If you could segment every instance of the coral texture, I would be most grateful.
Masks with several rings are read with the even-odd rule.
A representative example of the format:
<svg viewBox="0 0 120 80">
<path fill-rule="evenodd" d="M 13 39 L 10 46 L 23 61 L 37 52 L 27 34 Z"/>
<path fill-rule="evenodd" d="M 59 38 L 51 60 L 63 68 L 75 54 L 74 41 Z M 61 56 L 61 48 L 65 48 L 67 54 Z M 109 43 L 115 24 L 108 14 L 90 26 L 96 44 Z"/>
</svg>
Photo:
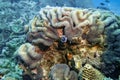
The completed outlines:
<svg viewBox="0 0 120 80">
<path fill-rule="evenodd" d="M 24 25 L 28 23 L 33 17 L 37 12 L 39 10 L 35 10 L 36 2 L 35 2 L 31 0 L 24 0 L 26 1 L 22 0 L 0 0 L 0 53 L 1 53 L 3 49 L 4 51 L 7 46 L 6 45 L 7 41 L 8 42 L 15 38 L 18 38 L 22 36 L 22 34 L 23 36 L 25 32 L 24 29 Z M 13 52 L 10 52 L 13 51 L 15 50 L 9 49 L 10 51 L 8 54 L 10 53 L 10 54 L 12 57 L 11 53 L 13 53 Z M 14 2 L 15 1 L 17 2 Z M 25 39 L 24 40 L 25 42 Z"/>
<path fill-rule="evenodd" d="M 43 52 L 40 51 L 39 48 L 28 43 L 24 43 L 26 44 L 22 44 L 19 48 L 15 53 L 16 57 L 20 57 L 22 61 L 23 60 L 25 63 L 25 64 L 29 65 L 30 69 L 31 68 L 37 67 L 35 66 L 37 65 L 39 61 L 42 57 Z"/>
<path fill-rule="evenodd" d="M 83 40 L 85 40 L 90 44 L 94 44 L 98 43 L 100 44 L 104 44 L 106 35 L 103 33 L 105 33 L 104 31 L 107 26 L 109 26 L 109 24 L 114 23 L 116 19 L 115 16 L 111 16 L 112 14 L 112 13 L 105 11 L 96 10 L 90 9 L 80 9 L 69 7 L 44 7 L 46 8 L 42 8 L 37 16 L 33 19 L 29 25 L 29 29 L 27 37 L 28 41 L 39 44 L 42 43 L 47 46 L 50 46 L 53 42 L 53 40 L 56 40 L 60 38 L 59 34 L 61 34 L 65 35 L 68 39 L 70 42 L 75 37 L 79 37 Z M 63 29 L 62 30 L 60 33 L 59 29 Z M 109 15 L 107 14 L 108 12 L 109 14 Z"/>
<path fill-rule="evenodd" d="M 0 79 L 3 80 L 22 80 L 22 75 L 23 71 L 18 64 L 14 63 L 12 60 L 4 58 L 5 59 L 1 59 L 0 57 Z"/>
<path fill-rule="evenodd" d="M 103 72 L 103 73 L 110 68 L 110 72 L 112 73 L 115 69 L 114 65 L 111 66 L 107 67 L 104 65 L 102 66 L 102 62 L 100 61 L 104 61 L 103 63 L 113 63 L 115 59 L 118 64 L 114 64 L 118 66 L 119 62 L 118 58 L 119 54 L 118 55 L 119 49 L 119 28 L 120 24 L 118 20 L 118 17 L 116 16 L 111 12 L 102 10 L 92 9 L 84 9 L 68 7 L 51 7 L 47 6 L 49 7 L 42 8 L 39 13 L 35 16 L 25 28 L 27 32 L 26 38 L 29 43 L 23 44 L 17 51 L 18 54 L 25 63 L 31 66 L 36 66 L 37 64 L 36 63 L 38 62 L 43 71 L 43 76 L 48 78 L 48 75 L 50 71 L 50 68 L 53 66 L 51 77 L 54 80 L 58 79 L 57 78 L 61 79 L 65 79 L 65 77 L 61 77 L 64 75 L 64 69 L 60 68 L 62 72 L 61 72 L 57 74 L 57 70 L 58 72 L 60 71 L 56 69 L 59 68 L 63 63 L 68 65 L 71 70 L 78 72 L 82 70 L 82 78 L 86 80 L 97 80 L 95 79 L 101 80 L 101 77 L 104 77 L 101 73 L 97 71 L 94 67 L 104 71 Z M 110 55 L 114 55 L 114 57 L 118 57 L 116 59 L 111 58 L 110 61 L 107 59 L 109 55 L 105 55 L 111 50 L 116 51 L 116 53 L 114 54 L 111 51 Z M 118 40 L 118 42 L 116 43 L 111 43 L 115 41 Z M 101 60 L 101 56 L 103 56 L 103 60 Z M 60 64 L 57 67 L 56 64 Z M 35 65 L 33 62 L 36 61 Z M 110 44 L 114 44 L 114 46 L 112 45 Z M 41 56 L 43 56 L 42 60 Z M 117 36 L 117 38 L 114 37 Z M 82 66 L 85 65 L 84 67 Z"/>
<path fill-rule="evenodd" d="M 82 68 L 82 62 L 81 58 L 77 55 L 73 55 L 73 57 L 75 64 L 75 68 L 79 70 Z"/>
<path fill-rule="evenodd" d="M 74 71 L 70 71 L 70 68 L 65 64 L 57 64 L 53 66 L 50 72 L 50 77 L 51 79 L 49 80 L 74 80 L 72 79 L 77 80 L 78 80 L 77 75 L 78 74 Z"/>
<path fill-rule="evenodd" d="M 104 76 L 97 70 L 90 65 L 88 64 L 87 64 L 83 67 L 82 72 L 82 79 L 85 80 L 103 80 Z"/>
<path fill-rule="evenodd" d="M 70 66 L 70 68 L 73 67 L 77 69 L 81 68 L 83 63 L 81 62 L 82 58 L 86 58 L 90 56 L 88 52 L 93 50 L 91 50 L 87 51 L 89 47 L 89 46 L 82 48 L 76 48 L 79 47 L 83 47 L 79 45 L 81 45 L 82 41 L 86 44 L 86 42 L 93 43 L 89 41 L 91 40 L 79 40 L 76 42 L 81 44 L 73 46 L 66 44 L 66 43 L 74 41 L 73 38 L 74 34 L 70 36 L 72 36 L 73 37 L 65 36 L 70 34 L 71 32 L 68 31 L 69 34 L 65 34 L 65 26 L 70 24 L 69 18 L 67 17 L 70 17 L 73 22 L 72 26 L 75 26 L 72 12 L 74 12 L 74 10 L 79 10 L 72 7 L 71 11 L 68 10 L 69 13 L 70 11 L 70 15 L 62 15 L 67 11 L 65 8 L 55 7 L 51 7 L 50 11 L 46 8 L 43 8 L 39 14 L 30 22 L 30 24 L 25 27 L 25 32 L 23 29 L 23 25 L 28 23 L 33 17 L 41 7 L 48 5 L 48 4 L 52 6 L 65 6 L 84 7 L 88 7 L 92 6 L 92 4 L 91 0 L 83 0 L 85 1 L 79 0 L 71 0 L 67 1 L 61 0 L 54 1 L 56 0 L 0 0 L 0 59 L 2 58 L 3 60 L 7 57 L 8 58 L 14 57 L 13 54 L 16 49 L 18 49 L 17 51 L 16 52 L 18 56 L 20 56 L 23 61 L 28 65 L 24 71 L 23 72 L 29 71 L 28 68 L 32 68 L 37 66 L 38 68 L 37 67 L 35 74 L 32 73 L 28 76 L 36 80 L 41 79 L 39 78 L 44 77 L 41 75 L 48 76 L 49 71 L 51 67 L 55 64 L 60 63 L 64 63 Z M 16 79 L 20 79 L 24 76 L 26 76 L 26 74 L 22 74 L 22 70 L 19 71 L 19 66 L 15 67 L 13 67 L 17 65 L 11 62 L 11 60 L 7 63 L 3 64 L 4 62 L 0 64 L 0 68 L 2 66 L 0 75 L 0 79 L 7 80 L 9 79 L 12 80 Z M 31 24 L 33 25 L 32 29 L 34 29 L 34 27 L 39 27 L 37 30 L 39 29 L 41 31 L 34 31 L 29 30 L 27 38 L 28 38 L 28 41 L 32 42 L 37 45 L 35 45 L 27 44 L 25 38 L 25 33 L 28 29 Z M 47 52 L 42 52 L 39 48 L 40 45 L 44 51 L 43 47 L 43 45 L 48 46 L 50 46 L 55 43 L 53 42 L 59 39 L 61 37 L 60 44 L 58 40 L 57 45 L 58 46 L 52 46 L 50 49 L 46 50 Z M 54 17 L 51 17 L 52 14 L 55 14 L 57 21 L 62 23 L 64 25 L 60 27 L 58 26 L 54 27 Z M 58 14 L 59 11 L 61 15 L 62 14 L 61 18 L 64 17 L 64 19 L 59 21 Z M 46 21 L 42 18 L 41 17 L 42 15 L 46 15 L 44 16 L 49 20 L 47 24 Z M 90 52 L 90 53 L 94 53 L 94 52 L 98 53 L 102 50 L 103 52 L 103 49 L 98 50 L 98 48 L 96 49 L 99 51 Z M 78 54 L 79 52 L 79 58 L 75 57 L 74 54 Z M 73 71 L 71 71 L 70 75 L 77 74 Z M 119 30 L 118 30 L 114 32 L 115 37 L 117 32 L 119 34 Z M 78 39 L 82 39 L 81 36 L 77 35 Z M 69 59 L 69 61 L 67 61 L 66 56 L 66 54 Z M 54 13 L 54 8 L 55 9 L 58 9 L 57 13 L 56 10 Z M 78 33 L 79 35 L 79 29 L 75 34 Z M 83 15 L 87 13 L 83 11 Z M 119 48 L 115 50 L 119 52 Z M 70 79 L 74 80 L 74 76 Z M 26 79 L 25 77 L 25 80 L 30 80 L 30 78 Z M 119 36 L 118 35 L 117 40 L 119 40 Z M 43 74 L 42 72 L 41 68 L 41 66 L 43 70 Z M 38 75 L 34 76 L 30 76 L 35 75 L 36 73 Z M 42 55 L 43 55 L 42 61 L 41 59 Z M 116 58 L 116 61 L 120 60 Z M 82 37 L 85 38 L 84 34 Z M 38 26 L 42 26 L 42 28 L 41 28 Z M 73 47 L 77 47 L 73 49 L 72 50 Z M 44 55 L 41 53 L 45 53 L 45 55 Z M 38 18 L 39 19 L 41 20 L 39 22 Z M 77 53 L 76 49 L 77 50 L 79 51 Z M 34 65 L 33 61 L 34 62 L 36 63 Z M 39 61 L 40 63 L 40 68 L 39 65 Z M 80 9 L 81 11 L 84 9 Z M 36 22 L 37 20 L 37 24 L 36 26 Z M 40 53 L 39 55 L 36 53 Z M 2 60 L 0 60 L 0 62 L 2 62 Z M 95 64 L 97 63 L 92 62 Z M 92 10 L 93 9 L 89 10 L 92 11 Z M 50 24 L 49 25 L 49 26 L 46 25 Z M 19 50 L 18 48 L 20 46 Z M 96 55 L 99 56 L 99 55 L 100 54 Z M 114 61 L 115 60 L 111 61 L 114 62 Z M 90 5 L 85 5 L 88 4 Z M 49 15 L 50 12 L 50 17 Z M 71 65 L 74 64 L 76 65 Z M 4 73 L 5 70 L 5 75 Z M 1 75 L 2 72 L 2 77 Z"/>
</svg>

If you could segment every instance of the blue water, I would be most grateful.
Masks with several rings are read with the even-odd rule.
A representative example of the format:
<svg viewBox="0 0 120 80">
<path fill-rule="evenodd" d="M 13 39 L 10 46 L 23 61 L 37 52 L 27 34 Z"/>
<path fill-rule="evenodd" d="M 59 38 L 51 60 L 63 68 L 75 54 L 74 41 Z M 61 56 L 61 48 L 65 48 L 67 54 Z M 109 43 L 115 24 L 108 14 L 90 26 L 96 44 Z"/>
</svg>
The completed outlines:
<svg viewBox="0 0 120 80">
<path fill-rule="evenodd" d="M 96 7 L 100 6 L 100 3 L 105 3 L 105 6 L 109 8 L 110 10 L 119 15 L 120 15 L 120 0 L 109 0 L 109 3 L 106 3 L 105 0 L 92 0 L 94 5 L 94 7 Z"/>
</svg>

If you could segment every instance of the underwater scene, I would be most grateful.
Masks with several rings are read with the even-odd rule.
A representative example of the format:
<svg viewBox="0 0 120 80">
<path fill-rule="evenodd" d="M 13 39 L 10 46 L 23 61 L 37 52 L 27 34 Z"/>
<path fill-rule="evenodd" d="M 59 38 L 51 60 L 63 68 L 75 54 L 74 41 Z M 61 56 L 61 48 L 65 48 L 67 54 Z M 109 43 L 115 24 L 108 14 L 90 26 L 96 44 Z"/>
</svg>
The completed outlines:
<svg viewBox="0 0 120 80">
<path fill-rule="evenodd" d="M 0 80 L 120 80 L 120 0 L 0 0 Z"/>
</svg>

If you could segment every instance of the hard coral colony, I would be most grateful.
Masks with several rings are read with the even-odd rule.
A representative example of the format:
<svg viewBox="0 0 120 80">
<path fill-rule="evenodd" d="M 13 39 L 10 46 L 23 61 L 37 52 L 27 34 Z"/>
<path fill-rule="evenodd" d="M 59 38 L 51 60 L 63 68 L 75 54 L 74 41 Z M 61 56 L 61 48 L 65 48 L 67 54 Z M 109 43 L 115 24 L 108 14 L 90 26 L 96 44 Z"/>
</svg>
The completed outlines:
<svg viewBox="0 0 120 80">
<path fill-rule="evenodd" d="M 99 72 L 94 68 L 96 68 L 100 69 L 100 65 L 102 64 L 101 59 L 101 55 L 109 48 L 104 46 L 109 46 L 109 41 L 108 43 L 109 38 L 108 34 L 114 27 L 117 29 L 119 28 L 117 18 L 114 14 L 108 11 L 92 9 L 84 9 L 69 7 L 46 7 L 41 9 L 39 13 L 33 19 L 27 27 L 28 31 L 26 37 L 27 35 L 27 41 L 30 43 L 26 43 L 20 46 L 16 53 L 27 65 L 31 71 L 31 73 L 33 69 L 39 70 L 40 67 L 43 71 L 38 71 L 35 73 L 36 75 L 42 72 L 42 78 L 40 75 L 36 77 L 33 78 L 36 79 L 40 79 L 47 80 L 45 79 L 52 80 L 71 80 L 70 77 L 74 77 L 74 80 L 77 80 L 78 78 L 77 74 L 82 72 L 81 78 L 85 79 L 86 80 L 98 80 L 99 74 L 103 77 L 99 79 L 101 79 L 105 77 Z M 71 73 L 71 76 L 66 75 L 66 74 Z M 89 65 L 90 67 L 90 72 L 89 69 Z M 93 74 L 89 73 L 93 72 Z M 36 63 L 39 62 L 38 64 Z M 60 69 L 61 71 L 58 70 Z M 72 70 L 73 72 L 70 71 Z M 31 77 L 32 79 L 32 74 Z M 88 79 L 87 77 L 88 74 Z"/>
</svg>

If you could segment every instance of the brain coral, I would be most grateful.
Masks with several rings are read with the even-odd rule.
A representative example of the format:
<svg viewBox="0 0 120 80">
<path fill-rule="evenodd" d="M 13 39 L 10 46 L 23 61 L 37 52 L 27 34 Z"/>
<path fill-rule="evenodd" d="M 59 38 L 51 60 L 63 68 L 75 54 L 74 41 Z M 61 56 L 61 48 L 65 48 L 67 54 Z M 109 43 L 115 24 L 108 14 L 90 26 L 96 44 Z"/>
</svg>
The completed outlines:
<svg viewBox="0 0 120 80">
<path fill-rule="evenodd" d="M 98 54 L 100 50 L 100 52 L 105 53 L 102 58 L 105 63 L 109 63 L 110 64 L 114 63 L 114 65 L 118 65 L 114 67 L 118 69 L 120 68 L 119 62 L 120 64 L 120 58 L 118 53 L 120 52 L 120 35 L 119 37 L 120 31 L 120 21 L 119 23 L 120 18 L 113 13 L 109 11 L 94 9 L 85 9 L 69 7 L 44 7 L 46 8 L 42 8 L 39 12 L 31 21 L 27 27 L 25 27 L 28 32 L 27 33 L 27 41 L 35 45 L 37 45 L 42 48 L 39 49 L 41 49 L 45 46 L 49 47 L 50 46 L 54 43 L 53 42 L 60 40 L 58 39 L 63 39 L 63 36 L 65 40 L 65 41 L 63 40 L 63 43 L 69 43 L 71 44 L 76 38 L 79 39 L 80 43 L 80 47 L 79 47 L 81 52 L 78 54 L 83 53 L 83 56 L 86 56 L 92 59 L 93 59 L 95 55 L 97 57 L 102 56 Z M 102 70 L 104 70 L 103 72 L 109 69 L 107 67 Z M 89 56 L 92 55 L 93 57 Z M 97 47 L 96 45 L 97 43 Z M 92 54 L 93 52 L 93 56 Z"/>
<path fill-rule="evenodd" d="M 108 11 L 104 11 L 91 9 L 83 9 L 68 7 L 44 7 L 46 8 L 42 8 L 37 16 L 35 16 L 33 20 L 30 22 L 27 36 L 27 40 L 35 44 L 42 44 L 46 46 L 50 46 L 54 41 L 59 39 L 61 36 L 62 35 L 66 36 L 68 41 L 73 41 L 71 40 L 75 37 L 79 37 L 84 40 L 85 40 L 90 44 L 97 44 L 95 43 L 103 44 L 105 41 L 106 36 L 105 34 L 105 30 L 107 31 L 109 25 L 109 28 L 115 25 L 116 18 L 112 13 Z"/>
</svg>

